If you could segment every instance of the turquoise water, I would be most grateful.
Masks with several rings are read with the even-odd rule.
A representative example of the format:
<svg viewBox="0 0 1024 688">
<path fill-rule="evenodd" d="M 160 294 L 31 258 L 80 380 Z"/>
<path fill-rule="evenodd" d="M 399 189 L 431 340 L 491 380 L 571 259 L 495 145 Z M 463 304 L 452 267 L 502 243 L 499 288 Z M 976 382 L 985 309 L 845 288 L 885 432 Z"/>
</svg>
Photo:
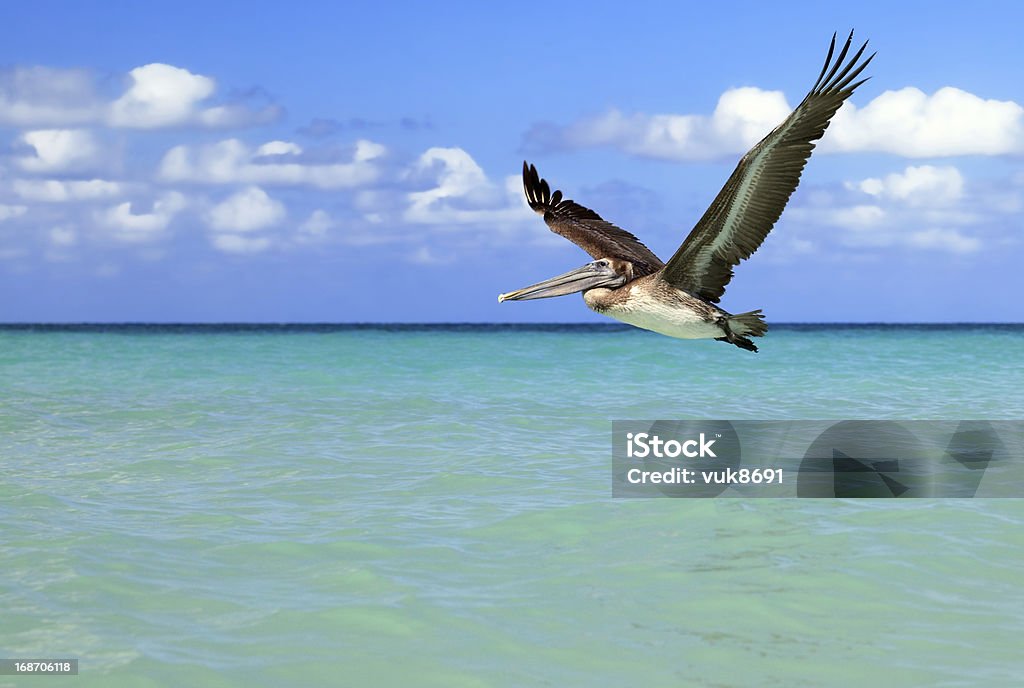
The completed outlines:
<svg viewBox="0 0 1024 688">
<path fill-rule="evenodd" d="M 0 657 L 80 657 L 80 677 L 0 679 L 0 686 L 350 685 L 355 686 L 1019 686 L 1024 628 L 1024 502 L 1019 500 L 873 501 L 775 500 L 611 500 L 610 495 L 610 420 L 630 418 L 984 418 L 1024 419 L 1024 327 L 776 328 L 755 355 L 715 342 L 681 342 L 625 328 L 222 330 L 215 329 L 0 330 Z"/>
</svg>

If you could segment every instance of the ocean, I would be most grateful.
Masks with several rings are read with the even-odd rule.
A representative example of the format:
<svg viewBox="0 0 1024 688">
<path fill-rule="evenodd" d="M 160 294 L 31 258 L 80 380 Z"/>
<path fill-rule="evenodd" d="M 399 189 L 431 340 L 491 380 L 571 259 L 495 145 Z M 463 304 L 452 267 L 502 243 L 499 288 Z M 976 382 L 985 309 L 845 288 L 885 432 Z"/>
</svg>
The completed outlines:
<svg viewBox="0 0 1024 688">
<path fill-rule="evenodd" d="M 78 677 L 0 677 L 0 686 L 467 686 L 1017 686 L 1024 675 L 1024 500 L 612 499 L 611 423 L 621 419 L 1024 419 L 1024 326 L 774 326 L 756 355 L 718 342 L 675 340 L 620 326 L 0 326 L 0 657 L 80 659 Z"/>
</svg>

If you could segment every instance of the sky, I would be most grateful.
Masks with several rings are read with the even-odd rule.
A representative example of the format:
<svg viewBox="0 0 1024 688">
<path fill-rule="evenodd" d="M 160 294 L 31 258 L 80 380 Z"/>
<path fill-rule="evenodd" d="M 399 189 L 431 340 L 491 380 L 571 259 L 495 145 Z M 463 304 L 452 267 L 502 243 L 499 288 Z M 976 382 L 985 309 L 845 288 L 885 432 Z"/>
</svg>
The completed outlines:
<svg viewBox="0 0 1024 688">
<path fill-rule="evenodd" d="M 816 80 L 833 33 L 850 31 L 878 52 L 864 84 L 837 115 L 803 174 L 802 182 L 762 249 L 738 267 L 721 305 L 734 313 L 763 307 L 769 322 L 1024 322 L 1024 41 L 1024 7 L 1018 3 L 787 3 L 784 10 L 766 3 L 531 3 L 209 2 L 140 3 L 5 2 L 0 44 L 0 322 L 599 322 L 578 297 L 498 304 L 495 296 L 587 263 L 582 250 L 553 234 L 525 204 L 519 174 L 527 158 L 556 189 L 637 235 L 665 260 L 677 249 L 747 149 L 785 117 Z"/>
</svg>

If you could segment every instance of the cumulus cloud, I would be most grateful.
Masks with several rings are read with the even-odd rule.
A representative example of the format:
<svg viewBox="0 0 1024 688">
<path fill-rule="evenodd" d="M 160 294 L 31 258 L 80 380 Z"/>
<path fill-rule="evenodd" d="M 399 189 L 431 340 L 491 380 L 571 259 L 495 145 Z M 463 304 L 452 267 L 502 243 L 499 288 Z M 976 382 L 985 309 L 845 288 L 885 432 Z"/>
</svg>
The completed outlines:
<svg viewBox="0 0 1024 688">
<path fill-rule="evenodd" d="M 116 239 L 133 242 L 150 240 L 160 235 L 178 213 L 187 206 L 186 198 L 180 193 L 171 191 L 163 194 L 154 201 L 151 211 L 141 213 L 133 212 L 133 203 L 125 202 L 98 213 L 97 218 L 101 224 L 111 229 Z"/>
<path fill-rule="evenodd" d="M 284 205 L 271 197 L 258 187 L 251 186 L 232 195 L 209 210 L 206 217 L 208 225 L 215 230 L 229 232 L 250 232 L 266 228 L 278 223 L 285 218 L 286 212 Z"/>
<path fill-rule="evenodd" d="M 272 121 L 281 115 L 281 109 L 272 105 L 256 108 L 245 102 L 206 105 L 216 92 L 216 82 L 211 78 L 169 64 L 153 63 L 131 69 L 127 76 L 127 86 L 122 94 L 112 99 L 101 96 L 96 75 L 81 69 L 66 70 L 43 67 L 21 67 L 0 71 L 0 123 L 28 127 L 62 127 L 89 124 L 138 129 L 186 126 L 214 128 L 244 126 Z"/>
<path fill-rule="evenodd" d="M 862 229 L 880 226 L 886 219 L 887 213 L 883 208 L 877 205 L 867 204 L 858 204 L 854 205 L 829 208 L 816 212 L 814 216 L 816 220 L 829 224 L 850 229 Z M 801 211 L 796 209 L 793 214 L 799 216 Z"/>
<path fill-rule="evenodd" d="M 925 230 L 917 231 L 910 234 L 907 240 L 912 246 L 929 249 L 937 249 L 960 254 L 976 252 L 982 245 L 978 238 L 966 236 L 956 229 L 949 229 L 931 228 Z"/>
<path fill-rule="evenodd" d="M 25 200 L 53 203 L 76 201 L 84 201 L 108 198 L 122 194 L 124 187 L 122 183 L 102 179 L 82 180 L 32 179 L 14 179 L 11 184 L 11 188 L 14 193 Z"/>
<path fill-rule="evenodd" d="M 185 122 L 194 115 L 198 104 L 213 94 L 215 87 L 214 79 L 192 73 L 184 69 L 165 64 L 155 63 L 132 69 L 129 73 L 131 84 L 127 91 L 110 105 L 109 120 L 113 126 L 152 128 L 177 125 Z"/>
<path fill-rule="evenodd" d="M 261 252 L 271 247 L 273 242 L 270 237 L 260 234 L 261 230 L 265 230 L 281 222 L 286 217 L 286 210 L 283 204 L 272 198 L 257 186 L 251 186 L 233 194 L 209 210 L 206 216 L 207 225 L 213 230 L 209 238 L 211 245 L 222 252 L 234 254 L 249 254 Z"/>
<path fill-rule="evenodd" d="M 154 63 L 130 70 L 131 84 L 126 92 L 109 106 L 107 118 L 108 125 L 146 129 L 174 126 L 198 126 L 208 128 L 234 128 L 266 123 L 278 119 L 282 110 L 272 104 L 255 110 L 244 103 L 223 104 L 207 107 L 202 106 L 216 91 L 216 83 L 212 78 L 192 73 L 185 69 L 161 63 Z"/>
<path fill-rule="evenodd" d="M 986 245 L 979 237 L 992 225 L 998 225 L 1005 212 L 1017 212 L 1019 208 L 989 203 L 989 195 L 969 186 L 956 166 L 912 166 L 884 176 L 846 182 L 838 194 L 817 194 L 806 204 L 787 211 L 786 217 L 807 227 L 828 226 L 842 230 L 841 234 L 825 235 L 825 240 L 834 239 L 844 246 L 859 248 L 899 247 L 964 255 L 979 251 Z M 814 235 L 821 239 L 821 231 L 815 231 Z"/>
<path fill-rule="evenodd" d="M 103 117 L 103 105 L 95 92 L 95 79 L 91 73 L 82 69 L 57 69 L 39 66 L 0 69 L 0 123 L 28 127 L 77 125 L 97 121 Z"/>
<path fill-rule="evenodd" d="M 1024 153 L 1024 107 L 1015 102 L 986 99 L 960 89 L 945 86 L 929 96 L 915 87 L 885 92 L 860 109 L 850 100 L 838 111 L 820 145 L 823 152 L 885 152 L 913 158 L 964 155 L 995 155 Z M 704 159 L 744 152 L 778 125 L 791 112 L 782 92 L 746 87 L 724 91 L 712 115 L 625 113 L 615 110 L 566 125 L 537 124 L 526 134 L 527 149 L 611 147 L 636 156 L 677 160 Z"/>
<path fill-rule="evenodd" d="M 405 221 L 418 224 L 504 224 L 533 219 L 528 212 L 523 212 L 526 207 L 519 178 L 514 176 L 506 179 L 503 188 L 491 182 L 482 169 L 468 153 L 460 148 L 445 148 L 435 147 L 425 151 L 407 173 L 410 179 L 431 179 L 434 185 L 429 189 L 407 193 L 407 207 L 402 215 Z"/>
<path fill-rule="evenodd" d="M 16 159 L 17 164 L 25 171 L 36 173 L 41 172 L 53 172 L 80 169 L 93 163 L 99 152 L 98 146 L 93 136 L 89 131 L 80 129 L 49 129 L 24 132 L 20 137 L 20 142 L 26 149 L 31 149 L 31 153 Z"/>
<path fill-rule="evenodd" d="M 49 233 L 50 243 L 56 247 L 68 247 L 77 243 L 77 233 L 72 227 L 59 226 L 51 229 Z"/>
<path fill-rule="evenodd" d="M 912 158 L 966 155 L 998 155 L 1024 152 L 1024 107 L 1014 102 L 985 99 L 957 88 L 944 87 L 929 96 L 917 88 L 909 87 L 894 91 L 886 91 L 859 110 L 853 102 L 847 102 L 837 114 L 822 145 L 824 151 L 860 152 L 865 151 L 890 153 Z"/>
<path fill-rule="evenodd" d="M 316 209 L 311 214 L 299 227 L 301 233 L 311 236 L 323 236 L 330 229 L 335 226 L 335 222 L 331 218 L 328 213 L 321 209 Z"/>
<path fill-rule="evenodd" d="M 890 174 L 882 178 L 869 178 L 856 183 L 848 184 L 848 188 L 854 188 L 871 196 L 904 202 L 912 206 L 943 206 L 955 204 L 962 198 L 964 190 L 964 178 L 955 166 L 940 166 L 923 165 L 907 167 L 903 172 Z"/>
<path fill-rule="evenodd" d="M 527 147 L 581 148 L 605 146 L 616 148 L 637 156 L 678 160 L 707 159 L 727 154 L 744 152 L 781 122 L 791 109 L 781 91 L 767 91 L 753 87 L 742 87 L 723 92 L 712 115 L 623 113 L 615 110 L 562 127 L 547 124 L 535 126 L 527 135 Z"/>
<path fill-rule="evenodd" d="M 386 152 L 385 146 L 364 140 L 357 141 L 350 161 L 337 163 L 310 162 L 300 158 L 301 148 L 292 143 L 281 141 L 268 142 L 254 150 L 238 139 L 227 139 L 214 144 L 196 147 L 181 145 L 170 149 L 161 160 L 158 174 L 162 180 L 217 184 L 305 185 L 325 189 L 348 188 L 368 184 L 376 180 L 381 174 L 377 162 Z"/>
<path fill-rule="evenodd" d="M 300 155 L 303 151 L 301 147 L 294 143 L 285 141 L 275 140 L 261 145 L 255 152 L 254 157 L 263 157 L 285 155 Z"/>
<path fill-rule="evenodd" d="M 27 206 L 21 205 L 12 205 L 0 204 L 0 222 L 1 222 L 24 215 L 28 210 Z"/>
<path fill-rule="evenodd" d="M 271 243 L 270 239 L 266 237 L 251 237 L 232 234 L 216 234 L 211 237 L 211 242 L 215 248 L 227 253 L 243 254 L 260 252 L 265 250 L 270 247 Z"/>
</svg>

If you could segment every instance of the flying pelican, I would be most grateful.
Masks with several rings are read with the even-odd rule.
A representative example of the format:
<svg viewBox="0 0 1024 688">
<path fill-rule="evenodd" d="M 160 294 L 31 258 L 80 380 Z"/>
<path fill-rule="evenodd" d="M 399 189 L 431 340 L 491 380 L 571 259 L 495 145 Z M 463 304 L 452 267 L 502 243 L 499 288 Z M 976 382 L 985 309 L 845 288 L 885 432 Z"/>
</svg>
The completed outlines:
<svg viewBox="0 0 1024 688">
<path fill-rule="evenodd" d="M 861 61 L 867 42 L 847 61 L 853 37 L 852 31 L 833 65 L 835 33 L 819 78 L 797 108 L 777 127 L 745 154 L 714 201 L 669 261 L 664 263 L 631 233 L 601 218 L 597 213 L 562 196 L 561 190 L 551 193 L 547 180 L 541 179 L 534 165 L 523 164 L 524 189 L 530 207 L 542 217 L 552 231 L 574 242 L 596 260 L 580 268 L 498 297 L 498 302 L 544 298 L 581 292 L 588 308 L 631 325 L 673 337 L 688 339 L 713 338 L 756 353 L 757 349 L 750 337 L 762 337 L 768 329 L 760 309 L 733 315 L 717 306 L 733 274 L 733 268 L 756 251 L 781 215 L 816 144 L 841 105 L 865 79 L 854 82 L 875 55 Z"/>
</svg>

